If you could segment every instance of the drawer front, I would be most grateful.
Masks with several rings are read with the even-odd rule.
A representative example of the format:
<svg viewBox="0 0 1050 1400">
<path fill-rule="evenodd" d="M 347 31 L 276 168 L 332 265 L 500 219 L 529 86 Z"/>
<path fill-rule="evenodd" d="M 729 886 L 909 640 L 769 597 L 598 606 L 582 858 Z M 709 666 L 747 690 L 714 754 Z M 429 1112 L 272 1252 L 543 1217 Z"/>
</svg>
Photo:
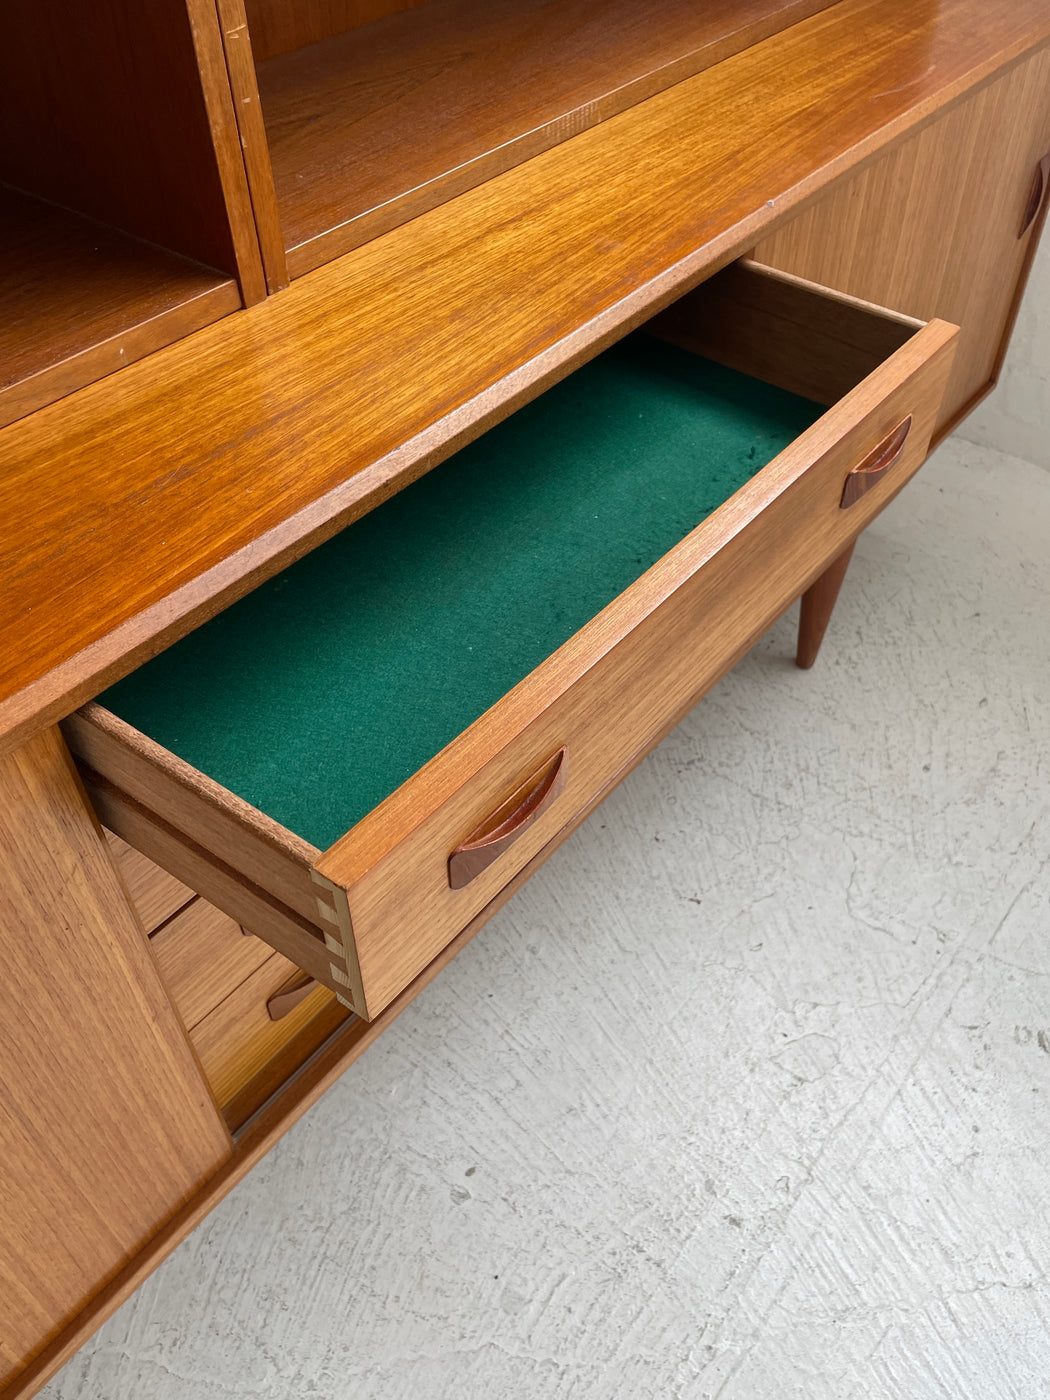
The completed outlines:
<svg viewBox="0 0 1050 1400">
<path fill-rule="evenodd" d="M 300 983 L 302 975 L 296 967 L 278 953 L 273 953 L 190 1031 L 190 1037 L 214 1096 L 232 1130 L 236 1131 L 351 1014 L 326 987 L 317 985 L 275 1020 L 269 1006 L 276 996 Z"/>
<path fill-rule="evenodd" d="M 718 679 L 892 497 L 923 462 L 950 366 L 955 329 L 935 321 L 916 334 L 724 505 L 482 718 L 320 858 L 317 868 L 342 916 L 328 943 L 342 943 L 355 1007 L 369 1019 L 379 1013 L 564 825 Z M 558 789 L 472 878 L 450 882 L 450 856 L 514 809 L 514 800 L 540 787 L 561 754 Z M 911 418 L 903 449 L 882 476 L 847 509 L 842 507 L 845 479 Z"/>
<path fill-rule="evenodd" d="M 327 987 L 320 985 L 271 947 L 203 898 L 197 897 L 150 938 L 150 944 L 158 969 L 188 1033 L 210 1087 L 231 1128 L 236 1130 L 317 1048 L 350 1015 Z"/>
<path fill-rule="evenodd" d="M 151 937 L 150 945 L 162 978 L 187 1030 L 191 1032 L 266 961 L 275 955 L 268 945 L 243 929 L 238 923 L 206 900 L 199 897 Z"/>
</svg>

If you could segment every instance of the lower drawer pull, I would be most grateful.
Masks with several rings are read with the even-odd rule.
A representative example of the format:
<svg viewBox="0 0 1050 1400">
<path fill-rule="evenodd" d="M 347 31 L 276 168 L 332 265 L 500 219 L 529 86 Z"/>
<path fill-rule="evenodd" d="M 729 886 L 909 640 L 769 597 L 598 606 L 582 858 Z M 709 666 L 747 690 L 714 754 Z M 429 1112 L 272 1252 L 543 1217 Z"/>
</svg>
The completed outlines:
<svg viewBox="0 0 1050 1400">
<path fill-rule="evenodd" d="M 448 860 L 448 877 L 450 889 L 462 889 L 491 864 L 531 825 L 546 811 L 564 788 L 568 772 L 567 752 L 563 747 L 531 777 L 464 842 L 453 851 Z"/>
<path fill-rule="evenodd" d="M 840 503 L 842 509 L 852 506 L 877 484 L 900 458 L 903 453 L 912 424 L 912 416 L 909 415 L 874 449 L 864 461 L 850 471 L 846 478 Z"/>
<path fill-rule="evenodd" d="M 319 984 L 312 976 L 302 975 L 294 981 L 287 984 L 267 999 L 267 1011 L 271 1020 L 278 1021 L 295 1009 Z"/>
</svg>

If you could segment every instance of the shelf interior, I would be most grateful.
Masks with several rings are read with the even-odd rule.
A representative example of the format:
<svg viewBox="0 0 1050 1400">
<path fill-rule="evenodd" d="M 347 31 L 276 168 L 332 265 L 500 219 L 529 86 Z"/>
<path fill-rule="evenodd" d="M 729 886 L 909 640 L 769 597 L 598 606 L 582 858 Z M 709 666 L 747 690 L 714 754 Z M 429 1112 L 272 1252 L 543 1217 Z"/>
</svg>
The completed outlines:
<svg viewBox="0 0 1050 1400">
<path fill-rule="evenodd" d="M 606 352 L 321 547 L 106 692 L 100 701 L 131 724 L 319 848 L 326 848 L 468 726 L 679 542 L 822 413 L 820 405 L 641 334 Z"/>
<path fill-rule="evenodd" d="M 828 6 L 834 0 L 716 0 L 700 6 L 678 0 L 459 0 L 436 0 L 257 63 L 257 76 L 290 275 L 300 274 Z"/>
<path fill-rule="evenodd" d="M 241 304 L 234 278 L 0 183 L 0 256 L 6 273 L 0 284 L 0 426 L 11 422 L 232 311 Z"/>
</svg>

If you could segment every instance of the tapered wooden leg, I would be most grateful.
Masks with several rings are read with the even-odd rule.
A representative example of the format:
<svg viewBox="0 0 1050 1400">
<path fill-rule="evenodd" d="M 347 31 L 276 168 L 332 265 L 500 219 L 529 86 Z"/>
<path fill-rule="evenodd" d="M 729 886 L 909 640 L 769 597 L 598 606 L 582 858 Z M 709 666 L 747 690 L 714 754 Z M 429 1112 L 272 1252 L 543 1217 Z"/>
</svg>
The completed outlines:
<svg viewBox="0 0 1050 1400">
<path fill-rule="evenodd" d="M 801 604 L 796 662 L 799 668 L 808 669 L 814 664 L 851 558 L 854 547 L 852 543 L 816 580 L 802 596 Z"/>
</svg>

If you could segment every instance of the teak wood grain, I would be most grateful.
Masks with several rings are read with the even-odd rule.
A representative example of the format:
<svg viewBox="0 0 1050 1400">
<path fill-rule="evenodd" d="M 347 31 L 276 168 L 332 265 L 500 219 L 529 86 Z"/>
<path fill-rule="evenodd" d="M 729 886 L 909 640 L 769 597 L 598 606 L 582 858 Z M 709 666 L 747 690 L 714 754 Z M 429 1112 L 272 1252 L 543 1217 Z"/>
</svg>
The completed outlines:
<svg viewBox="0 0 1050 1400">
<path fill-rule="evenodd" d="M 45 731 L 0 763 L 0 927 L 4 932 L 4 964 L 0 987 L 0 1169 L 4 1181 L 0 1199 L 0 1383 L 13 1382 L 39 1351 L 231 1155 L 230 1141 L 148 954 L 146 943 L 57 731 Z"/>
<path fill-rule="evenodd" d="M 833 0 L 712 0 L 700 7 L 672 0 L 555 0 L 439 0 L 258 65 L 258 81 L 291 276 L 297 276 L 771 35 L 827 7 Z"/>
<path fill-rule="evenodd" d="M 210 18 L 201 0 L 94 0 L 87 6 L 75 0 L 6 0 L 0 11 L 0 128 L 5 133 L 0 156 L 0 179 L 231 274 L 237 273 L 237 259 L 198 66 L 194 27 L 207 26 Z"/>
<path fill-rule="evenodd" d="M 138 915 L 145 932 L 150 934 L 195 897 L 193 890 L 112 832 L 107 830 L 106 837 L 116 865 L 132 906 Z"/>
<path fill-rule="evenodd" d="M 983 0 L 840 1 L 838 5 L 664 92 L 302 279 L 285 292 L 0 432 L 0 744 L 9 745 L 66 712 L 328 536 L 758 240 L 820 191 L 1050 37 L 1050 14 L 1043 0 L 988 7 Z"/>
<path fill-rule="evenodd" d="M 883 301 L 921 319 L 937 316 L 961 326 L 959 347 L 938 430 L 950 424 L 993 383 L 1020 278 L 1038 227 L 1017 238 L 1038 162 L 1050 144 L 1050 54 L 1044 49 L 863 171 L 758 246 L 758 259 L 873 301 Z"/>
<path fill-rule="evenodd" d="M 305 46 L 396 13 L 426 4 L 429 0 L 299 0 L 293 5 L 286 0 L 244 0 L 254 48 L 259 61 Z"/>
<path fill-rule="evenodd" d="M 299 975 L 298 969 L 280 954 L 274 952 L 191 1029 L 191 1039 L 218 1104 L 227 1115 L 231 1128 L 237 1128 L 272 1091 L 265 1078 L 269 1062 L 291 1043 L 298 1041 L 302 1053 L 301 1034 L 313 1024 L 314 1042 L 303 1058 L 351 1014 L 326 987 L 318 985 L 303 1001 L 278 1022 L 271 1019 L 266 1006 L 270 997 Z M 231 1117 L 230 1108 L 236 1102 L 236 1112 Z"/>
<path fill-rule="evenodd" d="M 182 0 L 189 17 L 200 85 L 202 90 L 214 158 L 218 168 L 226 217 L 244 306 L 254 305 L 266 295 L 267 286 L 239 126 L 215 0 Z"/>
<path fill-rule="evenodd" d="M 150 938 L 150 948 L 162 979 L 187 1030 L 191 1031 L 269 959 L 275 955 L 271 947 L 252 935 L 246 935 L 238 923 L 199 896 Z"/>
<path fill-rule="evenodd" d="M 92 802 L 101 819 L 144 855 L 156 861 L 245 927 L 249 927 L 273 947 L 322 982 L 332 980 L 331 956 L 324 941 L 323 929 L 333 916 L 322 917 L 321 904 L 314 898 L 314 923 L 298 914 L 224 860 L 87 768 L 81 770 Z M 303 873 L 303 882 L 313 884 L 308 871 Z M 236 847 L 236 829 L 230 843 Z M 223 850 L 222 842 L 216 842 L 216 849 Z"/>
<path fill-rule="evenodd" d="M 215 860 L 321 926 L 331 958 L 319 973 L 317 937 L 309 939 L 305 955 L 287 941 L 287 919 L 275 944 L 370 1019 L 461 926 L 594 790 L 623 758 L 623 746 L 640 746 L 663 712 L 657 704 L 636 736 L 627 728 L 619 747 L 597 744 L 590 717 L 601 709 L 586 673 L 598 667 L 611 633 L 625 642 L 637 620 L 652 570 L 572 640 L 583 699 L 550 688 L 559 663 L 553 657 L 470 729 L 324 855 L 101 706 L 90 704 L 63 724 L 104 821 L 193 884 L 188 852 L 202 842 Z M 888 393 L 900 385 L 901 365 L 917 375 L 924 362 L 916 347 L 933 355 L 939 343 L 934 333 L 915 335 L 918 323 L 770 269 L 745 263 L 728 268 L 650 323 L 656 333 L 825 403 L 846 396 L 821 432 L 800 438 L 799 452 L 827 455 L 834 432 L 844 435 L 877 409 L 880 386 Z M 518 789 L 551 773 L 551 754 L 563 751 L 557 781 L 512 839 L 471 864 L 470 880 L 455 877 L 462 845 L 507 815 Z M 756 520 L 734 499 L 693 533 L 716 540 L 726 515 L 741 529 L 773 529 L 756 518 L 767 506 L 764 482 L 790 478 L 801 458 L 787 453 L 788 469 L 778 457 L 745 488 Z M 523 693 L 560 706 L 570 716 L 544 752 L 518 734 Z M 667 592 L 693 586 L 692 535 L 657 566 Z M 269 940 L 271 927 L 248 916 L 238 887 L 211 895 L 222 908 Z M 439 815 L 432 800 L 444 773 L 472 772 Z M 812 536 L 819 554 L 823 524 L 818 516 L 793 544 L 798 552 Z M 150 842 L 151 828 L 174 827 L 164 857 Z M 772 563 L 787 544 L 773 533 L 766 548 Z M 839 479 L 824 508 L 837 513 L 843 487 Z M 386 814 L 386 848 L 370 834 Z M 314 869 L 334 888 L 323 904 Z M 877 436 L 849 466 L 856 466 L 882 438 Z M 581 770 L 577 755 L 580 744 L 590 756 Z M 713 634 L 719 636 L 715 605 L 711 601 Z M 669 656 L 684 647 L 666 638 Z M 923 388 L 915 386 L 916 402 L 924 408 Z M 661 673 L 653 659 L 648 685 Z"/>
<path fill-rule="evenodd" d="M 852 390 L 871 370 L 899 350 L 924 323 L 895 311 L 847 296 L 835 290 L 773 269 L 752 260 L 742 260 L 703 284 L 647 323 L 646 331 L 691 351 L 816 402 L 829 406 Z"/>
<path fill-rule="evenodd" d="M 246 1113 L 232 1159 L 207 1184 L 92 1302 L 91 1307 L 53 1340 L 26 1374 L 24 1383 L 3 1394 L 3 1400 L 25 1400 L 47 1381 L 106 1318 L 112 1313 L 258 1162 L 274 1144 L 414 1000 L 444 968 L 648 754 L 649 744 L 637 751 L 585 808 L 577 812 L 499 893 L 373 1022 L 351 1018 L 310 1057 L 295 1054 L 289 1063 L 299 1071 L 290 1079 L 285 1075 L 273 1081 L 273 1089 L 282 1089 L 249 1120 Z M 666 736 L 693 706 L 691 696 L 678 712 L 670 716 L 658 739 Z M 750 649 L 747 640 L 736 653 L 728 657 L 716 682 Z M 265 1074 L 281 1063 L 279 1058 L 269 1061 Z M 818 580 L 820 566 L 807 581 L 807 587 Z"/>
<path fill-rule="evenodd" d="M 142 1250 L 93 1298 L 90 1305 L 49 1343 L 20 1380 L 2 1392 L 2 1400 L 28 1400 L 70 1357 L 254 1166 L 273 1145 L 413 1001 L 491 918 L 645 756 L 646 749 L 639 751 L 585 810 L 578 812 L 473 921 L 454 939 L 374 1022 L 365 1022 L 349 1015 L 328 1037 L 314 1039 L 322 1018 L 310 1024 L 278 1054 L 269 1059 L 260 1075 L 247 1086 L 245 1109 L 240 1111 L 238 1099 L 232 1101 L 226 1118 L 241 1125 L 232 1157 Z M 668 723 L 667 732 L 685 715 L 680 712 Z M 741 657 L 729 658 L 726 671 Z"/>
<path fill-rule="evenodd" d="M 321 851 L 159 745 L 105 708 L 92 704 L 62 722 L 67 740 L 79 760 L 95 773 L 86 775 L 89 785 L 95 786 L 94 774 L 100 774 L 121 793 L 146 806 L 148 810 L 209 851 L 216 852 L 244 878 L 268 890 L 275 898 L 309 922 L 317 922 L 317 894 L 309 875 Z M 117 833 L 137 844 L 122 828 L 103 818 Z M 129 820 L 114 812 L 114 822 Z"/>
<path fill-rule="evenodd" d="M 270 294 L 286 287 L 289 280 L 287 261 L 256 77 L 252 41 L 242 0 L 215 0 L 221 28 L 228 80 L 239 130 L 241 150 L 267 288 Z"/>
<path fill-rule="evenodd" d="M 0 258 L 4 271 L 0 284 L 0 426 L 8 424 L 187 335 L 241 307 L 241 296 L 234 278 L 0 184 Z"/>
<path fill-rule="evenodd" d="M 5 541 L 25 545 L 25 575 L 0 571 L 0 589 L 12 585 L 3 602 L 14 601 L 19 612 L 9 627 L 0 615 L 4 654 L 17 658 L 7 678 L 12 693 L 30 687 L 7 713 L 8 743 L 16 728 L 27 734 L 46 712 L 57 716 L 75 691 L 83 699 L 92 680 L 132 665 L 131 655 L 162 644 L 301 549 L 308 547 L 397 479 L 426 468 L 459 433 L 472 433 L 480 422 L 504 412 L 508 403 L 533 393 L 544 380 L 563 373 L 575 356 L 581 358 L 650 308 L 753 242 L 821 188 L 841 178 L 855 160 L 859 166 L 911 128 L 919 128 L 938 106 L 959 96 L 1048 36 L 1045 6 L 1032 3 L 979 7 L 954 3 L 863 4 L 842 0 L 854 25 L 864 25 L 876 64 L 859 75 L 856 88 L 836 82 L 838 75 L 829 72 L 828 82 L 842 100 L 841 111 L 818 99 L 816 80 L 797 67 L 796 50 L 777 41 L 776 53 L 782 63 L 746 68 L 758 86 L 742 87 L 756 111 L 750 138 L 758 146 L 774 128 L 783 138 L 775 160 L 783 163 L 783 177 L 763 154 L 717 139 L 706 148 L 713 162 L 693 189 L 686 184 L 683 167 L 672 173 L 671 185 L 680 198 L 695 198 L 695 189 L 708 190 L 726 206 L 705 206 L 692 226 L 683 217 L 675 227 L 661 204 L 657 179 L 625 178 L 616 163 L 616 142 L 601 147 L 622 198 L 646 196 L 655 201 L 652 243 L 638 236 L 629 204 L 624 203 L 630 246 L 617 250 L 614 223 L 608 218 L 579 219 L 583 237 L 599 240 L 589 244 L 590 262 L 572 260 L 573 248 L 557 241 L 556 204 L 567 202 L 571 219 L 581 218 L 567 179 L 554 180 L 552 206 L 543 204 L 548 192 L 539 177 L 532 187 L 539 206 L 538 233 L 555 241 L 555 255 L 567 260 L 563 278 L 552 262 L 534 295 L 526 280 L 505 279 L 496 248 L 500 237 L 536 276 L 546 266 L 524 239 L 516 245 L 478 215 L 483 203 L 490 215 L 515 219 L 514 201 L 466 199 L 461 206 L 480 242 L 477 267 L 454 240 L 444 263 L 442 239 L 453 226 L 440 220 L 419 220 L 426 228 L 382 244 L 391 255 L 390 273 L 411 279 L 410 242 L 419 233 L 415 246 L 428 287 L 459 322 L 455 329 L 461 337 L 484 296 L 508 296 L 499 313 L 507 321 L 507 346 L 496 345 L 495 332 L 486 331 L 464 347 L 461 358 L 448 354 L 439 317 L 426 315 L 423 292 L 407 299 L 421 324 L 411 352 L 394 344 L 410 334 L 396 318 L 399 304 L 392 287 L 381 284 L 382 260 L 353 257 L 348 264 L 311 290 L 309 277 L 288 295 L 298 297 L 271 340 L 274 323 L 249 312 L 251 335 L 240 328 L 231 340 L 229 360 L 220 356 L 218 338 L 204 332 L 200 379 L 189 374 L 189 354 L 163 353 L 164 366 L 148 378 L 127 369 L 127 414 L 146 413 L 141 438 L 128 430 L 116 443 L 127 459 L 107 459 L 98 415 L 107 418 L 112 435 L 119 424 L 116 394 L 87 391 L 52 413 L 45 430 L 31 440 L 20 432 L 0 438 L 0 451 L 14 450 L 26 499 L 40 504 L 31 519 L 21 518 Z M 293 1086 L 249 1124 L 232 1158 L 151 1240 L 123 1263 L 79 1315 L 56 1327 L 43 1350 L 4 1391 L 4 1400 L 27 1396 L 47 1379 L 96 1326 L 253 1164 L 316 1096 L 371 1042 L 604 795 L 604 790 L 573 816 L 390 1006 L 370 1025 L 352 1021 L 302 1069 Z M 350 309 L 339 297 L 366 309 L 362 324 L 371 341 L 369 353 L 401 370 L 402 379 L 385 384 L 367 382 L 366 389 L 377 400 L 364 447 L 359 451 L 353 394 L 337 385 L 338 374 L 354 367 L 341 357 L 352 333 Z M 283 1074 L 302 1063 L 301 1047 L 285 1048 L 243 1090 L 249 1104 L 263 1080 L 276 1089 Z M 791 84 L 799 71 L 809 87 L 814 130 L 804 129 L 808 115 L 772 101 L 773 88 Z M 78 605 L 76 588 L 53 602 L 50 587 L 87 552 L 90 561 L 79 577 L 81 595 L 94 598 L 90 605 Z M 320 401 L 306 413 L 302 402 L 316 372 L 310 363 L 302 373 L 294 367 L 303 337 L 321 371 Z M 822 23 L 808 32 L 819 36 L 828 65 L 853 61 L 840 33 L 830 34 Z M 76 493 L 85 498 L 92 476 L 101 471 L 107 478 L 89 502 L 95 538 L 77 523 Z M 257 430 L 263 438 L 249 474 L 233 476 L 231 454 L 242 453 Z M 449 377 L 443 381 L 434 370 L 416 395 L 413 378 L 431 355 Z M 40 1002 L 34 971 L 34 995 L 12 1009 L 20 1024 L 34 1015 Z M 721 161 L 734 166 L 742 196 L 734 198 L 728 177 L 711 174 Z M 719 115 L 712 106 L 706 110 L 711 127 L 741 118 L 734 109 Z M 807 142 L 811 168 L 807 173 L 792 151 L 795 140 Z M 300 434 L 299 481 L 292 480 L 290 443 Z M 591 142 L 582 137 L 585 154 L 581 176 L 597 169 Z M 607 784 L 610 788 L 645 751 L 652 735 Z M 922 221 L 914 222 L 917 243 L 902 243 L 902 256 L 911 255 L 922 242 Z M 202 407 L 203 432 L 199 438 L 189 428 L 190 414 Z M 336 326 L 323 350 L 321 322 L 335 313 Z M 317 0 L 308 9 L 336 13 L 340 0 Z M 394 426 L 387 440 L 375 429 L 385 413 Z M 367 480 L 345 486 L 350 476 L 377 463 Z M 42 608 L 46 615 L 37 634 L 25 621 Z M 381 289 L 373 299 L 366 271 L 371 268 Z M 1013 308 L 1024 276 L 1024 265 L 1011 290 Z M 610 267 L 609 300 L 602 293 L 605 263 Z M 895 64 L 902 53 L 913 58 L 902 74 Z M 470 296 L 458 294 L 453 264 L 457 263 L 461 290 L 469 284 Z M 1027 239 L 1024 264 L 1030 259 L 1037 228 Z M 636 143 L 629 152 L 635 160 L 645 157 L 644 146 Z M 746 638 L 736 652 L 722 661 L 723 672 L 747 644 Z M 116 505 L 112 518 L 101 513 L 112 495 Z M 35 450 L 40 465 L 36 474 L 26 468 Z M 380 454 L 367 455 L 378 439 L 387 443 Z M 509 188 L 524 199 L 524 186 L 514 180 Z M 73 539 L 66 560 L 59 558 L 67 537 Z M 259 501 L 272 499 L 272 512 L 259 511 Z M 128 542 L 141 540 L 141 549 L 129 556 Z M 151 467 L 144 461 L 147 445 L 156 455 Z M 234 1099 L 230 1109 L 232 1121 L 241 1122 Z M 1018 127 L 1030 121 L 1030 114 L 1017 113 Z M 212 479 L 219 482 L 216 498 L 208 496 Z M 88 962 L 92 979 L 98 966 L 93 953 Z M 477 352 L 477 374 L 470 372 L 470 357 Z M 91 925 L 85 943 L 89 949 L 96 939 Z M 995 259 L 987 260 L 984 273 L 991 277 Z M 41 542 L 38 548 L 28 543 L 35 530 Z M 177 1151 L 185 1133 L 171 1135 Z M 774 209 L 759 207 L 766 198 L 774 199 Z M 700 109 L 697 103 L 682 109 L 687 115 Z M 552 288 L 558 300 L 542 303 Z M 159 401 L 166 395 L 167 424 Z M 591 195 L 601 201 L 596 179 Z M 802 587 L 816 582 L 812 570 Z M 68 621 L 67 644 L 59 640 Z M 672 128 L 667 124 L 662 131 L 669 142 Z M 333 357 L 329 378 L 325 354 Z M 31 644 L 20 654 L 23 635 Z M 0 825 L 8 814 L 0 803 Z M 74 1025 L 73 1034 L 91 1035 Z M 298 401 L 291 381 L 298 378 Z M 259 431 L 252 416 L 266 425 Z M 267 451 L 275 454 L 273 471 Z M 48 681 L 50 667 L 60 668 Z M 669 716 L 665 728 L 682 712 Z M 172 381 L 165 377 L 176 366 Z"/>
<path fill-rule="evenodd" d="M 264 1053 L 255 1058 L 253 1074 L 223 1107 L 223 1113 L 232 1133 L 236 1135 L 244 1131 L 255 1114 L 265 1109 L 269 1101 L 302 1072 L 322 1046 L 328 1043 L 339 1030 L 355 1022 L 353 1012 L 322 988 L 319 996 L 315 987 L 295 1008 L 296 1013 L 309 999 L 314 1010 L 305 1021 L 288 1019 L 295 1014 L 291 1012 L 277 1024 L 283 1026 L 283 1035 L 274 1041 L 260 1040 Z M 294 969 L 290 977 L 273 991 L 266 991 L 265 1007 L 272 997 L 297 981 L 302 975 Z M 249 1019 L 241 1024 L 257 1028 L 258 1002 L 253 1000 Z"/>
</svg>

